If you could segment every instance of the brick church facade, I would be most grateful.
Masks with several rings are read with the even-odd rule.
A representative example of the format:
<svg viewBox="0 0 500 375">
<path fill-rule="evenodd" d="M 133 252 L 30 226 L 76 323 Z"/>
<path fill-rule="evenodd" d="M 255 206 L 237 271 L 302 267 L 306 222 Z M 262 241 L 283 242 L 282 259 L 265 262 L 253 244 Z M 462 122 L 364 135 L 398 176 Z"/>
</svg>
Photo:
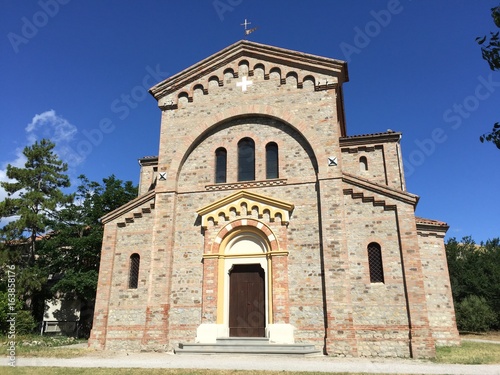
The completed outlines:
<svg viewBox="0 0 500 375">
<path fill-rule="evenodd" d="M 141 158 L 139 197 L 102 218 L 104 235 L 93 328 L 89 345 L 99 349 L 172 350 L 186 342 L 213 343 L 221 337 L 268 337 L 271 344 L 309 343 L 328 355 L 369 356 L 433 357 L 436 345 L 459 343 L 443 239 L 448 227 L 442 222 L 414 217 L 419 197 L 406 191 L 400 144 L 401 133 L 392 132 L 347 136 L 343 104 L 343 84 L 349 80 L 346 62 L 241 40 L 151 88 L 162 114 L 158 156 Z"/>
</svg>

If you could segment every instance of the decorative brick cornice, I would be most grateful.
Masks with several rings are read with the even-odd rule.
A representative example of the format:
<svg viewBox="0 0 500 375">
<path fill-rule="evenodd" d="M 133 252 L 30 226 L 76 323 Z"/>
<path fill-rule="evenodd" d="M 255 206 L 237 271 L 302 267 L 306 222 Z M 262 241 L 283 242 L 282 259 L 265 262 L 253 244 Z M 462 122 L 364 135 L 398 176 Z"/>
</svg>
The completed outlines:
<svg viewBox="0 0 500 375">
<path fill-rule="evenodd" d="M 440 221 L 416 217 L 416 222 L 417 232 L 420 236 L 424 237 L 435 236 L 433 237 L 443 238 L 449 228 L 448 224 Z"/>
<path fill-rule="evenodd" d="M 383 207 L 385 211 L 394 211 L 397 209 L 396 205 L 391 205 L 387 204 L 385 200 L 376 200 L 375 197 L 371 196 L 367 196 L 362 192 L 356 192 L 352 189 L 344 189 L 343 191 L 345 195 L 350 195 L 354 199 L 361 199 L 364 203 L 368 203 L 372 202 L 373 206 L 378 206 Z"/>
<path fill-rule="evenodd" d="M 387 143 L 399 142 L 403 133 L 398 132 L 388 131 L 388 132 L 369 134 L 357 135 L 342 137 L 339 139 L 340 147 L 349 147 L 365 145 L 370 145 L 375 146 L 376 144 Z"/>
<path fill-rule="evenodd" d="M 377 184 L 368 180 L 343 172 L 342 180 L 347 186 L 344 187 L 344 194 L 360 194 L 366 196 L 365 192 L 358 192 L 354 193 L 353 188 L 348 186 L 349 185 L 363 189 L 384 196 L 388 198 L 394 199 L 413 206 L 417 205 L 419 198 L 417 195 L 412 194 L 405 191 L 395 189 L 388 186 L 384 185 Z"/>
<path fill-rule="evenodd" d="M 237 59 L 248 57 L 270 61 L 280 65 L 290 66 L 313 72 L 320 72 L 326 74 L 334 74 L 339 76 L 341 82 L 348 82 L 347 62 L 343 61 L 314 55 L 267 45 L 257 43 L 245 40 L 241 40 L 163 81 L 152 87 L 149 92 L 158 100 L 162 97 L 206 76 Z"/>
<path fill-rule="evenodd" d="M 138 159 L 139 165 L 144 166 L 156 166 L 158 163 L 158 156 L 145 156 L 145 157 Z"/>
<path fill-rule="evenodd" d="M 124 205 L 107 214 L 100 219 L 103 224 L 105 224 L 119 217 L 123 217 L 122 223 L 133 222 L 134 218 L 138 218 L 144 213 L 148 213 L 154 208 L 155 190 L 151 190 L 151 191 L 143 195 L 136 198 Z M 146 207 L 140 207 L 145 205 L 148 201 L 152 201 L 151 204 Z M 138 208 L 140 208 L 139 210 L 133 211 Z"/>
<path fill-rule="evenodd" d="M 255 181 L 251 181 L 231 183 L 225 183 L 209 185 L 205 186 L 206 190 L 211 191 L 227 190 L 242 189 L 273 186 L 286 185 L 287 181 L 286 179 L 275 179 L 273 180 Z"/>
</svg>

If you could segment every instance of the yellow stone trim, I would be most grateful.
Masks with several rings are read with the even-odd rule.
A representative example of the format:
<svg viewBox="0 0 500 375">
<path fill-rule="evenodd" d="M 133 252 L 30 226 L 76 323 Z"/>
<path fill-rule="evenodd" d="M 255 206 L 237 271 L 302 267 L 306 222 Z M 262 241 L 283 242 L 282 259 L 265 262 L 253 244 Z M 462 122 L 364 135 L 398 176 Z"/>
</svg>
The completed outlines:
<svg viewBox="0 0 500 375">
<path fill-rule="evenodd" d="M 217 305 L 217 324 L 224 324 L 224 317 L 225 305 L 229 302 L 225 300 L 226 279 L 225 274 L 225 259 L 264 258 L 267 260 L 267 270 L 266 274 L 268 291 L 267 296 L 267 300 L 268 318 L 269 324 L 273 324 L 273 317 L 272 313 L 273 309 L 272 266 L 272 257 L 277 256 L 287 256 L 290 252 L 281 250 L 274 251 L 270 251 L 271 246 L 268 237 L 260 230 L 255 227 L 243 226 L 235 228 L 232 232 L 228 233 L 222 240 L 220 247 L 221 252 L 213 254 L 204 254 L 202 258 L 209 259 L 217 258 L 223 261 L 218 261 L 218 282 Z M 225 252 L 228 242 L 239 235 L 245 234 L 251 232 L 264 239 L 268 251 L 262 253 L 246 254 L 226 254 Z"/>
<path fill-rule="evenodd" d="M 268 299 L 267 303 L 268 311 L 268 316 L 269 324 L 273 324 L 273 287 L 272 262 L 272 258 L 268 256 L 267 260 L 268 276 L 267 274 L 268 280 Z M 286 252 L 287 256 L 288 252 Z"/>
<path fill-rule="evenodd" d="M 217 305 L 217 324 L 224 324 L 224 316 L 225 300 L 224 296 L 225 286 L 225 280 L 224 269 L 225 265 L 223 261 L 218 261 L 218 282 Z"/>
<path fill-rule="evenodd" d="M 253 207 L 257 207 L 260 218 L 263 214 L 268 209 L 272 222 L 278 214 L 281 216 L 282 223 L 287 224 L 290 218 L 290 214 L 294 207 L 294 205 L 285 201 L 268 197 L 248 191 L 242 190 L 221 199 L 201 208 L 197 212 L 201 219 L 201 224 L 205 229 L 208 225 L 208 219 L 212 218 L 217 225 L 219 216 L 222 213 L 227 221 L 229 219 L 231 209 L 235 209 L 238 216 L 241 216 L 241 207 L 245 203 L 248 211 L 251 212 Z"/>
</svg>

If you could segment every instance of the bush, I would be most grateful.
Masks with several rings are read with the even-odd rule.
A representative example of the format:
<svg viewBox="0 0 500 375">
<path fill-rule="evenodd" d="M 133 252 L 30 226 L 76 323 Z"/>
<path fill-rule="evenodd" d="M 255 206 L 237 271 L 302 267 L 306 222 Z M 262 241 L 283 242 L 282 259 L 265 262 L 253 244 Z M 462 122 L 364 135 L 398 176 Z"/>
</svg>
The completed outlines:
<svg viewBox="0 0 500 375">
<path fill-rule="evenodd" d="M 496 314 L 483 297 L 480 297 L 473 295 L 467 297 L 458 304 L 456 308 L 456 312 L 457 324 L 459 331 L 476 332 L 484 332 L 489 330 L 496 324 Z"/>
<path fill-rule="evenodd" d="M 15 334 L 27 334 L 32 333 L 36 326 L 36 323 L 30 311 L 22 310 L 22 304 L 17 298 L 13 306 L 15 310 L 11 310 L 11 306 L 8 300 L 8 292 L 0 292 L 0 334 L 6 334 L 9 332 L 10 326 L 8 319 L 15 318 Z M 17 313 L 14 315 L 8 315 L 13 312 Z"/>
<path fill-rule="evenodd" d="M 16 317 L 16 334 L 27 334 L 32 333 L 36 326 L 36 323 L 30 311 L 22 310 L 17 312 Z"/>
</svg>

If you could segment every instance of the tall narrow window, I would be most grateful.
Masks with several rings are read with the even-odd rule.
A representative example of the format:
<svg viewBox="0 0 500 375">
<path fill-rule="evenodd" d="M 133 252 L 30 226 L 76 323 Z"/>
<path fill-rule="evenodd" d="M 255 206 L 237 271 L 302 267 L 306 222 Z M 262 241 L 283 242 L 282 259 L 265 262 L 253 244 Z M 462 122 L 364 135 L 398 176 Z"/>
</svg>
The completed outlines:
<svg viewBox="0 0 500 375">
<path fill-rule="evenodd" d="M 359 160 L 360 170 L 363 171 L 367 171 L 368 169 L 368 162 L 366 157 L 365 156 L 361 156 Z"/>
<path fill-rule="evenodd" d="M 129 281 L 129 288 L 132 289 L 137 289 L 138 285 L 139 272 L 140 262 L 140 258 L 139 254 L 135 253 L 130 256 L 130 260 Z"/>
<path fill-rule="evenodd" d="M 216 157 L 215 166 L 215 182 L 218 183 L 224 183 L 226 182 L 227 170 L 227 153 L 226 149 L 222 148 L 218 148 L 215 152 L 215 159 Z"/>
<path fill-rule="evenodd" d="M 374 242 L 369 244 L 367 249 L 368 251 L 368 256 L 370 276 L 370 283 L 383 283 L 384 281 L 383 266 L 382 262 L 381 249 L 380 245 Z"/>
<path fill-rule="evenodd" d="M 278 164 L 278 145 L 273 142 L 266 144 L 266 178 L 271 179 L 278 178 L 279 174 L 278 169 L 279 165 Z"/>
<path fill-rule="evenodd" d="M 255 145 L 254 141 L 250 138 L 242 138 L 238 143 L 238 181 L 248 181 L 255 180 Z"/>
</svg>

